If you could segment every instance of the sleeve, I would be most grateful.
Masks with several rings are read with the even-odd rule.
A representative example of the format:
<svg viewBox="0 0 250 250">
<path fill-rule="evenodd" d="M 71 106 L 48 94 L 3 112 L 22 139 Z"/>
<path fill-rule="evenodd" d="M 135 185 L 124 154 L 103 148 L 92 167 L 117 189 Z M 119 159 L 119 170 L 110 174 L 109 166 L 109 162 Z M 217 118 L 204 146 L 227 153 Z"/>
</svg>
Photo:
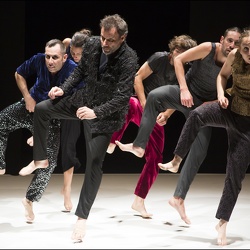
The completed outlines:
<svg viewBox="0 0 250 250">
<path fill-rule="evenodd" d="M 31 57 L 31 58 L 27 60 L 16 69 L 16 72 L 21 75 L 26 79 L 31 76 L 37 73 L 37 69 L 41 63 L 41 62 L 45 60 L 44 58 L 44 54 L 38 54 Z"/>
<path fill-rule="evenodd" d="M 163 63 L 164 65 L 166 61 L 166 57 L 168 57 L 169 53 L 167 52 L 155 52 L 154 54 L 150 56 L 147 60 L 149 66 L 153 72 L 157 73 L 159 68 Z"/>
</svg>

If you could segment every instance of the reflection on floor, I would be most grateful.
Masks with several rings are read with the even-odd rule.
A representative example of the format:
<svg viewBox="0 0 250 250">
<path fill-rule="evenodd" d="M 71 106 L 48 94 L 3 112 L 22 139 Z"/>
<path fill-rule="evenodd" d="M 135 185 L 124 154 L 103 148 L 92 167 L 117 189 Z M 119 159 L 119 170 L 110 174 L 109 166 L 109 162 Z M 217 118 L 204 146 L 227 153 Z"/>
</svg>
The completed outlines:
<svg viewBox="0 0 250 250">
<path fill-rule="evenodd" d="M 134 198 L 134 190 L 139 174 L 104 174 L 101 186 L 87 222 L 87 233 L 82 243 L 72 243 L 71 235 L 76 219 L 74 212 L 78 199 L 80 189 L 84 178 L 84 174 L 76 174 L 73 179 L 72 196 L 74 207 L 71 213 L 63 213 L 63 197 L 60 192 L 63 181 L 63 174 L 54 174 L 40 202 L 34 203 L 35 220 L 34 224 L 26 224 L 24 216 L 24 210 L 21 201 L 31 180 L 32 175 L 25 177 L 8 175 L 0 176 L 0 204 L 1 208 L 0 221 L 0 243 L 2 249 L 207 249 L 220 248 L 216 243 L 217 234 L 215 227 L 218 221 L 214 216 L 218 205 L 224 183 L 224 174 L 198 174 L 193 182 L 186 199 L 186 211 L 192 222 L 189 226 L 182 222 L 177 213 L 168 203 L 168 199 L 172 197 L 179 174 L 164 173 L 159 175 L 145 202 L 147 210 L 153 214 L 152 219 L 143 219 L 130 208 Z M 227 229 L 229 245 L 222 249 L 250 249 L 250 233 L 249 229 L 250 219 L 249 213 L 250 207 L 250 175 L 247 175 L 244 181 L 242 190 Z"/>
</svg>

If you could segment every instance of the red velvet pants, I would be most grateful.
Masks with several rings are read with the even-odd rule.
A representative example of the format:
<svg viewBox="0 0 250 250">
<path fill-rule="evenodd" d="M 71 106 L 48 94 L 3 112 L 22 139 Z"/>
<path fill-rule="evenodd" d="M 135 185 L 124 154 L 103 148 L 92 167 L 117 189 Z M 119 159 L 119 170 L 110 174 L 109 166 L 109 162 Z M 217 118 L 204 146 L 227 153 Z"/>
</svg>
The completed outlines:
<svg viewBox="0 0 250 250">
<path fill-rule="evenodd" d="M 152 132 L 150 136 L 149 140 L 145 149 L 145 153 L 144 155 L 146 162 L 140 175 L 134 194 L 144 199 L 145 199 L 159 172 L 158 163 L 162 162 L 163 158 L 164 140 L 165 142 L 164 126 L 160 126 L 156 123 Z M 111 139 L 111 143 L 115 143 L 115 139 L 116 140 L 120 141 L 126 129 L 131 121 L 139 127 L 143 111 L 139 101 L 136 97 L 131 97 L 129 102 L 130 106 L 127 114 L 125 123 L 121 129 L 113 134 Z"/>
</svg>

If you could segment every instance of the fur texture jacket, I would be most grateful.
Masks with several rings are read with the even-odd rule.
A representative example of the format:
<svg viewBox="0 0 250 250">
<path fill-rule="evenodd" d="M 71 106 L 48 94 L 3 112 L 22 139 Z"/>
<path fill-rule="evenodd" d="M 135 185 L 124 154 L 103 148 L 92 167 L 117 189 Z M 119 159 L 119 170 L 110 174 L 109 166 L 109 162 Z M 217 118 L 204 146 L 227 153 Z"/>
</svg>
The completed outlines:
<svg viewBox="0 0 250 250">
<path fill-rule="evenodd" d="M 99 72 L 100 59 L 102 52 L 100 37 L 98 36 L 91 36 L 84 46 L 81 60 L 78 65 L 66 81 L 60 86 L 66 95 L 83 80 L 85 85 L 81 88 L 72 94 L 69 100 L 74 107 L 77 108 L 84 106 L 93 109 L 97 117 L 92 120 L 87 120 L 90 125 L 92 133 L 112 133 L 120 129 L 124 124 L 129 105 L 129 100 L 133 92 L 134 77 L 138 69 L 138 58 L 136 52 L 127 45 L 126 41 L 122 43 L 119 49 L 112 54 L 108 56 L 107 66 L 101 75 Z"/>
</svg>

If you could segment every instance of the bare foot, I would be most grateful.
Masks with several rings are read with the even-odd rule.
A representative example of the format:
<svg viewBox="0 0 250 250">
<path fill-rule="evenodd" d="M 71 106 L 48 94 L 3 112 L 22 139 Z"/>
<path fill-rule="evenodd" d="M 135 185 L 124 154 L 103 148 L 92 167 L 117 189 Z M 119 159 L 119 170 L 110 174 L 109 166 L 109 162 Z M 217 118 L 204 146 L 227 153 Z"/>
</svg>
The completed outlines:
<svg viewBox="0 0 250 250">
<path fill-rule="evenodd" d="M 121 150 L 123 151 L 130 152 L 137 156 L 138 157 L 142 158 L 144 154 L 145 150 L 143 148 L 139 147 L 133 146 L 133 143 L 125 144 L 122 143 L 118 141 L 115 141 L 116 145 L 118 145 Z"/>
<path fill-rule="evenodd" d="M 172 207 L 176 209 L 180 216 L 183 221 L 187 224 L 191 224 L 191 222 L 187 216 L 185 212 L 184 200 L 180 198 L 172 197 L 169 201 L 169 203 Z"/>
<path fill-rule="evenodd" d="M 49 164 L 48 161 L 49 160 L 43 160 L 41 161 L 34 161 L 30 162 L 28 166 L 25 167 L 20 170 L 19 175 L 24 176 L 31 174 L 32 172 L 39 168 L 47 168 Z"/>
<path fill-rule="evenodd" d="M 144 203 L 144 199 L 140 198 L 142 197 L 137 196 L 136 197 L 131 207 L 132 207 L 132 209 L 140 213 L 143 218 L 151 218 L 152 216 L 152 214 L 148 213 L 146 210 Z"/>
<path fill-rule="evenodd" d="M 74 228 L 71 238 L 72 239 L 74 243 L 81 243 L 84 236 L 85 236 L 86 232 L 86 219 L 84 219 L 78 218 L 78 219 L 74 227 Z"/>
<path fill-rule="evenodd" d="M 63 187 L 61 191 L 61 193 L 64 197 L 64 203 L 65 211 L 62 212 L 69 212 L 71 211 L 73 207 L 71 199 L 71 191 L 69 187 L 68 189 Z"/>
<path fill-rule="evenodd" d="M 162 163 L 158 163 L 159 168 L 165 171 L 169 171 L 173 173 L 177 173 L 179 168 L 179 164 L 178 167 L 176 164 L 175 167 L 172 163 L 172 161 L 164 164 Z"/>
<path fill-rule="evenodd" d="M 229 222 L 226 221 L 221 219 L 219 223 L 216 225 L 216 229 L 218 233 L 217 244 L 221 246 L 227 245 L 226 232 L 227 223 Z"/>
<path fill-rule="evenodd" d="M 28 200 L 29 199 L 23 198 L 22 203 L 25 209 L 25 215 L 27 222 L 28 223 L 32 223 L 35 217 L 33 211 L 33 202 Z"/>
<path fill-rule="evenodd" d="M 0 169 L 0 175 L 4 175 L 6 171 L 6 169 Z"/>
<path fill-rule="evenodd" d="M 112 154 L 114 152 L 116 145 L 117 144 L 111 143 L 110 143 L 107 150 L 107 153 Z"/>
<path fill-rule="evenodd" d="M 159 168 L 160 168 L 165 171 L 169 171 L 173 173 L 177 173 L 181 162 L 182 161 L 182 157 L 181 159 L 179 156 L 175 155 L 172 161 L 164 164 L 162 163 L 158 163 Z"/>
<path fill-rule="evenodd" d="M 31 137 L 27 139 L 27 143 L 29 146 L 33 146 L 33 136 L 31 136 Z"/>
</svg>

